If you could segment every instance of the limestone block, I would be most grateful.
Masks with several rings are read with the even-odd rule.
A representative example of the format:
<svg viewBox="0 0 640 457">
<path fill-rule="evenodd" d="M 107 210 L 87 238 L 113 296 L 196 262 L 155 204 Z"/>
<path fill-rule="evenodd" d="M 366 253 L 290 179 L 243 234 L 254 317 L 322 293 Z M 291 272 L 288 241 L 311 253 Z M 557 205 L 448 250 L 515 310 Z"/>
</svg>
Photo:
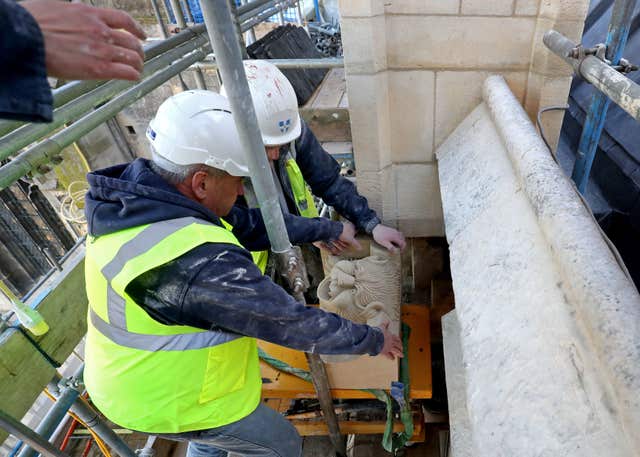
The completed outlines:
<svg viewBox="0 0 640 457">
<path fill-rule="evenodd" d="M 473 72 L 465 71 L 456 72 L 444 71 L 436 73 L 435 126 L 435 148 L 439 146 L 455 128 L 482 100 L 482 85 L 484 81 L 491 73 L 480 71 Z M 515 95 L 524 103 L 524 96 L 527 85 L 527 72 L 505 72 L 502 73 Z"/>
<path fill-rule="evenodd" d="M 467 390 L 462 349 L 462 344 L 460 336 L 460 326 L 455 309 L 454 310 L 442 317 L 443 345 L 446 363 L 446 380 L 448 400 L 448 409 L 451 427 L 450 431 L 451 451 L 452 457 L 473 457 L 471 438 L 472 433 L 467 406 L 466 394 Z"/>
<path fill-rule="evenodd" d="M 461 443 L 473 446 L 471 451 L 460 455 L 488 456 L 633 456 L 632 421 L 637 396 L 626 390 L 635 386 L 637 363 L 636 345 L 629 339 L 629 330 L 637 328 L 636 312 L 630 312 L 630 290 L 619 281 L 619 267 L 605 259 L 610 256 L 587 243 L 601 244 L 573 225 L 579 217 L 574 205 L 579 199 L 563 190 L 567 180 L 544 148 L 516 99 L 509 92 L 504 84 L 486 85 L 483 96 L 486 101 L 468 116 L 437 151 L 459 329 L 460 352 L 451 361 L 450 326 L 445 324 L 445 363 L 458 374 L 461 368 L 465 382 L 448 383 L 451 402 L 453 437 L 462 420 L 468 417 L 468 434 Z M 634 324 L 621 322 L 613 315 L 602 314 L 591 322 L 597 326 L 586 329 L 583 313 L 594 300 L 615 301 L 633 316 Z M 609 333 L 611 338 L 620 338 L 617 357 L 610 341 L 611 358 L 600 356 L 601 347 L 592 338 L 614 319 L 621 334 Z M 576 294 L 575 283 L 586 279 L 577 269 L 584 270 L 589 261 L 589 291 L 586 295 Z M 594 221 L 578 224 L 586 231 L 596 230 Z M 629 374 L 624 383 L 611 381 L 623 371 Z M 601 254 L 601 261 L 589 260 L 593 248 Z M 609 286 L 603 285 L 600 274 L 615 282 Z"/>
<path fill-rule="evenodd" d="M 397 220 L 398 228 L 408 237 L 442 236 L 444 234 L 443 219 L 438 180 L 437 166 L 432 163 L 417 163 L 413 164 L 400 164 L 392 166 L 395 178 L 397 201 Z"/>
<path fill-rule="evenodd" d="M 533 50 L 531 66 L 531 71 L 550 76 L 566 76 L 571 75 L 573 71 L 571 66 L 567 64 L 546 47 L 543 42 L 543 37 L 547 30 L 554 29 L 561 33 L 578 44 L 581 40 L 581 37 L 584 24 L 584 20 L 574 21 L 557 21 L 546 18 L 538 18 L 535 33 L 533 44 Z"/>
<path fill-rule="evenodd" d="M 343 39 L 345 68 L 348 73 L 371 74 L 386 69 L 387 63 L 386 54 L 385 19 L 384 15 L 367 18 L 343 18 L 341 21 L 342 41 Z"/>
<path fill-rule="evenodd" d="M 515 9 L 515 15 L 520 16 L 537 16 L 539 7 L 540 0 L 516 0 Z"/>
<path fill-rule="evenodd" d="M 356 166 L 358 171 L 378 171 L 391 163 L 390 150 L 389 119 L 388 78 L 387 71 L 371 75 L 358 75 L 346 73 L 347 90 L 349 94 L 349 108 L 352 138 Z"/>
<path fill-rule="evenodd" d="M 396 207 L 396 198 L 394 180 L 391 164 L 389 166 L 380 171 L 357 171 L 356 185 L 359 193 L 367 198 L 369 205 L 378 215 L 384 222 L 395 221 Z"/>
<path fill-rule="evenodd" d="M 541 0 L 539 12 L 539 16 L 559 21 L 584 21 L 588 11 L 590 2 L 587 0 Z"/>
<path fill-rule="evenodd" d="M 571 318 L 576 321 L 576 343 L 588 345 L 588 360 L 581 360 L 578 370 L 590 363 L 597 365 L 597 374 L 587 382 L 598 383 L 595 395 L 616 422 L 615 443 L 608 455 L 628 453 L 627 445 L 636 451 L 640 446 L 640 436 L 629 431 L 640 429 L 640 301 L 640 295 L 625 271 L 619 256 L 604 237 L 590 211 L 579 197 L 572 183 L 552 158 L 521 107 L 513 99 L 508 90 L 499 79 L 489 78 L 485 84 L 483 95 L 517 173 L 547 241 L 550 245 L 560 272 L 558 285 L 562 290 L 563 296 L 570 304 Z M 584 382 L 586 374 L 579 379 Z"/>
<path fill-rule="evenodd" d="M 442 184 L 442 195 L 445 200 L 444 211 L 447 239 L 450 245 L 455 242 L 458 235 L 499 197 L 498 191 L 505 188 L 518 189 L 518 184 L 513 176 L 513 170 L 506 154 L 494 154 L 491 165 L 480 168 L 482 156 L 486 150 L 503 149 L 501 137 L 493 124 L 488 110 L 485 104 L 481 104 L 472 111 L 438 149 L 438 164 L 441 169 L 440 174 L 447 178 Z M 459 191 L 470 187 L 469 181 L 474 183 L 474 188 L 469 192 Z M 455 154 L 443 152 L 456 150 Z M 457 167 L 455 172 L 448 171 Z M 463 163 L 468 165 L 458 166 Z"/>
<path fill-rule="evenodd" d="M 398 335 L 400 328 L 401 277 L 400 260 L 400 254 L 390 254 L 387 250 L 371 243 L 371 254 L 361 259 L 350 259 L 346 258 L 335 261 L 329 273 L 318 287 L 318 298 L 321 309 L 337 314 L 356 323 L 378 327 L 384 323 L 390 323 L 389 328 L 394 333 Z M 343 362 L 360 358 L 360 355 L 322 355 L 324 362 Z"/>
<path fill-rule="evenodd" d="M 389 85 L 389 113 L 390 123 L 392 156 L 394 163 L 403 162 L 433 162 L 434 94 L 434 73 L 429 71 L 417 71 L 388 71 Z"/>
<path fill-rule="evenodd" d="M 363 244 L 363 249 L 357 252 L 347 252 L 340 256 L 323 255 L 324 270 L 329 272 L 318 288 L 318 296 L 321 308 L 327 311 L 336 313 L 352 321 L 378 327 L 384 322 L 390 322 L 390 330 L 397 335 L 400 331 L 401 279 L 401 254 L 392 254 L 371 240 Z M 398 370 L 398 360 L 390 360 L 384 357 L 379 357 L 344 355 L 322 355 L 323 360 L 327 363 L 327 370 L 332 386 L 343 388 L 388 388 L 390 383 L 397 380 Z"/>
<path fill-rule="evenodd" d="M 383 1 L 379 0 L 339 0 L 338 5 L 341 18 L 354 17 L 367 17 L 380 15 L 384 13 L 384 6 Z"/>
<path fill-rule="evenodd" d="M 413 68 L 417 67 L 435 69 L 485 69 L 524 70 L 528 69 L 531 56 L 531 45 L 535 28 L 535 18 L 521 17 L 484 17 L 464 16 L 460 17 L 438 16 L 387 16 L 387 61 L 390 68 Z"/>
<path fill-rule="evenodd" d="M 491 1 L 481 0 L 462 0 L 461 7 L 461 13 L 464 15 L 474 15 L 497 16 L 511 16 L 514 9 L 514 0 L 495 0 Z"/>
<path fill-rule="evenodd" d="M 459 11 L 460 0 L 387 0 L 385 3 L 385 12 L 392 14 L 451 14 L 456 15 Z"/>
</svg>

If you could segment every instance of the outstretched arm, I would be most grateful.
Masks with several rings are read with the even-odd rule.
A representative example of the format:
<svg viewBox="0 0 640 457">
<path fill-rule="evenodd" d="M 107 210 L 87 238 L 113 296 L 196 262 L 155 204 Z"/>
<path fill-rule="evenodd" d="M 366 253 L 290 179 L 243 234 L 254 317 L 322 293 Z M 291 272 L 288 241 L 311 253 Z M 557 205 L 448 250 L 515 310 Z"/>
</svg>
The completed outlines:
<svg viewBox="0 0 640 457">
<path fill-rule="evenodd" d="M 251 209 L 237 204 L 224 219 L 233 226 L 233 233 L 246 248 L 253 251 L 268 249 L 270 245 L 261 213 L 259 209 Z M 332 241 L 340 238 L 344 228 L 343 224 L 323 218 L 306 218 L 284 213 L 285 223 L 290 240 L 294 244 L 309 243 L 317 241 Z"/>
<path fill-rule="evenodd" d="M 382 225 L 375 212 L 368 205 L 366 198 L 358 194 L 357 190 L 354 184 L 346 178 L 340 175 L 340 167 L 336 160 L 324 150 L 311 130 L 303 122 L 302 135 L 296 142 L 297 152 L 296 161 L 299 165 L 305 179 L 311 187 L 314 194 L 322 198 L 324 202 L 333 207 L 343 216 L 355 224 L 359 229 L 372 236 L 376 242 L 393 252 L 404 249 L 406 243 L 402 233 L 390 227 Z M 338 246 L 326 246 L 333 254 L 338 254 L 342 249 Z"/>
<path fill-rule="evenodd" d="M 194 249 L 175 260 L 140 276 L 127 287 L 127 293 L 155 319 L 169 325 L 188 325 L 204 329 L 220 328 L 303 351 L 327 354 L 361 354 L 398 356 L 398 339 L 382 329 L 354 323 L 335 314 L 325 312 L 318 308 L 303 306 L 261 273 L 253 263 L 248 252 L 236 246 L 226 244 L 208 243 Z"/>
</svg>

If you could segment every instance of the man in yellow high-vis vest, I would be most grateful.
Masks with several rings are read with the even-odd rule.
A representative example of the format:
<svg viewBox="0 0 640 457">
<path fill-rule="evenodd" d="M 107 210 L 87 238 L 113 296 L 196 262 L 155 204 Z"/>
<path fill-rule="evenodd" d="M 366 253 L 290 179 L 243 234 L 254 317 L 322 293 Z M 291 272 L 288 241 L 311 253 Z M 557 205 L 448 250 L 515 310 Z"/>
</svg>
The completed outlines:
<svg viewBox="0 0 640 457">
<path fill-rule="evenodd" d="M 280 415 L 260 403 L 261 383 L 255 337 L 311 353 L 380 355 L 402 357 L 401 341 L 385 329 L 360 325 L 321 310 L 301 305 L 258 270 L 245 246 L 260 249 L 269 248 L 263 225 L 234 223 L 233 231 L 226 229 L 220 218 L 227 217 L 243 188 L 242 179 L 249 174 L 227 99 L 208 91 L 188 91 L 171 97 L 161 105 L 147 132 L 154 153 L 151 161 L 143 159 L 90 173 L 86 205 L 88 233 L 85 267 L 89 302 L 84 381 L 93 402 L 107 418 L 122 427 L 190 442 L 188 457 L 225 455 L 300 456 L 301 440 L 294 428 Z M 332 241 L 340 238 L 347 243 L 353 236 L 338 222 L 287 216 L 287 229 L 293 242 Z"/>
</svg>

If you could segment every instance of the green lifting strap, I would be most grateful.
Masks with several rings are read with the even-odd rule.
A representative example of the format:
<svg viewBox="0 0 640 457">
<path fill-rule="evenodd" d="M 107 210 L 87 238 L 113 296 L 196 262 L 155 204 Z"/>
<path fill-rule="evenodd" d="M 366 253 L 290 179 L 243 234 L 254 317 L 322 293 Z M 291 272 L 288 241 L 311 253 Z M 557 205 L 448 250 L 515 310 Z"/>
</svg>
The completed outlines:
<svg viewBox="0 0 640 457">
<path fill-rule="evenodd" d="M 404 427 L 404 431 L 394 435 L 393 430 L 394 417 L 392 397 L 385 390 L 379 389 L 359 389 L 359 390 L 373 394 L 377 399 L 386 404 L 386 423 L 382 441 L 383 449 L 396 455 L 399 450 L 403 447 L 413 434 L 413 422 L 412 413 L 409 404 L 409 386 L 408 339 L 412 328 L 403 322 L 402 327 L 402 339 L 404 356 L 400 361 L 400 377 L 401 381 L 404 385 L 404 394 L 405 400 L 400 410 L 400 417 Z M 308 382 L 312 382 L 311 376 L 310 372 L 302 369 L 293 367 L 282 361 L 270 356 L 260 348 L 258 348 L 259 357 L 275 369 L 294 375 Z"/>
</svg>

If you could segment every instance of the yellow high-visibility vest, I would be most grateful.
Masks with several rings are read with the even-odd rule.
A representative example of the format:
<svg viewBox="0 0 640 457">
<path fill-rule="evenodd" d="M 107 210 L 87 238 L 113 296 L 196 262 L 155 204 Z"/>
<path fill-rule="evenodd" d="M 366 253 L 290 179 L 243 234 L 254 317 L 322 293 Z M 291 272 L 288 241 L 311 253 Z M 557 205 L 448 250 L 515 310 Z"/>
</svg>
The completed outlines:
<svg viewBox="0 0 640 457">
<path fill-rule="evenodd" d="M 106 417 L 120 426 L 147 433 L 175 433 L 219 427 L 239 420 L 253 412 L 260 402 L 261 381 L 257 348 L 255 339 L 224 331 L 208 331 L 188 326 L 162 324 L 150 317 L 125 291 L 128 284 L 140 275 L 172 260 L 204 243 L 227 243 L 241 246 L 235 236 L 228 230 L 196 218 L 185 217 L 127 229 L 88 240 L 85 260 L 86 286 L 89 302 L 84 381 L 93 402 Z"/>
</svg>

